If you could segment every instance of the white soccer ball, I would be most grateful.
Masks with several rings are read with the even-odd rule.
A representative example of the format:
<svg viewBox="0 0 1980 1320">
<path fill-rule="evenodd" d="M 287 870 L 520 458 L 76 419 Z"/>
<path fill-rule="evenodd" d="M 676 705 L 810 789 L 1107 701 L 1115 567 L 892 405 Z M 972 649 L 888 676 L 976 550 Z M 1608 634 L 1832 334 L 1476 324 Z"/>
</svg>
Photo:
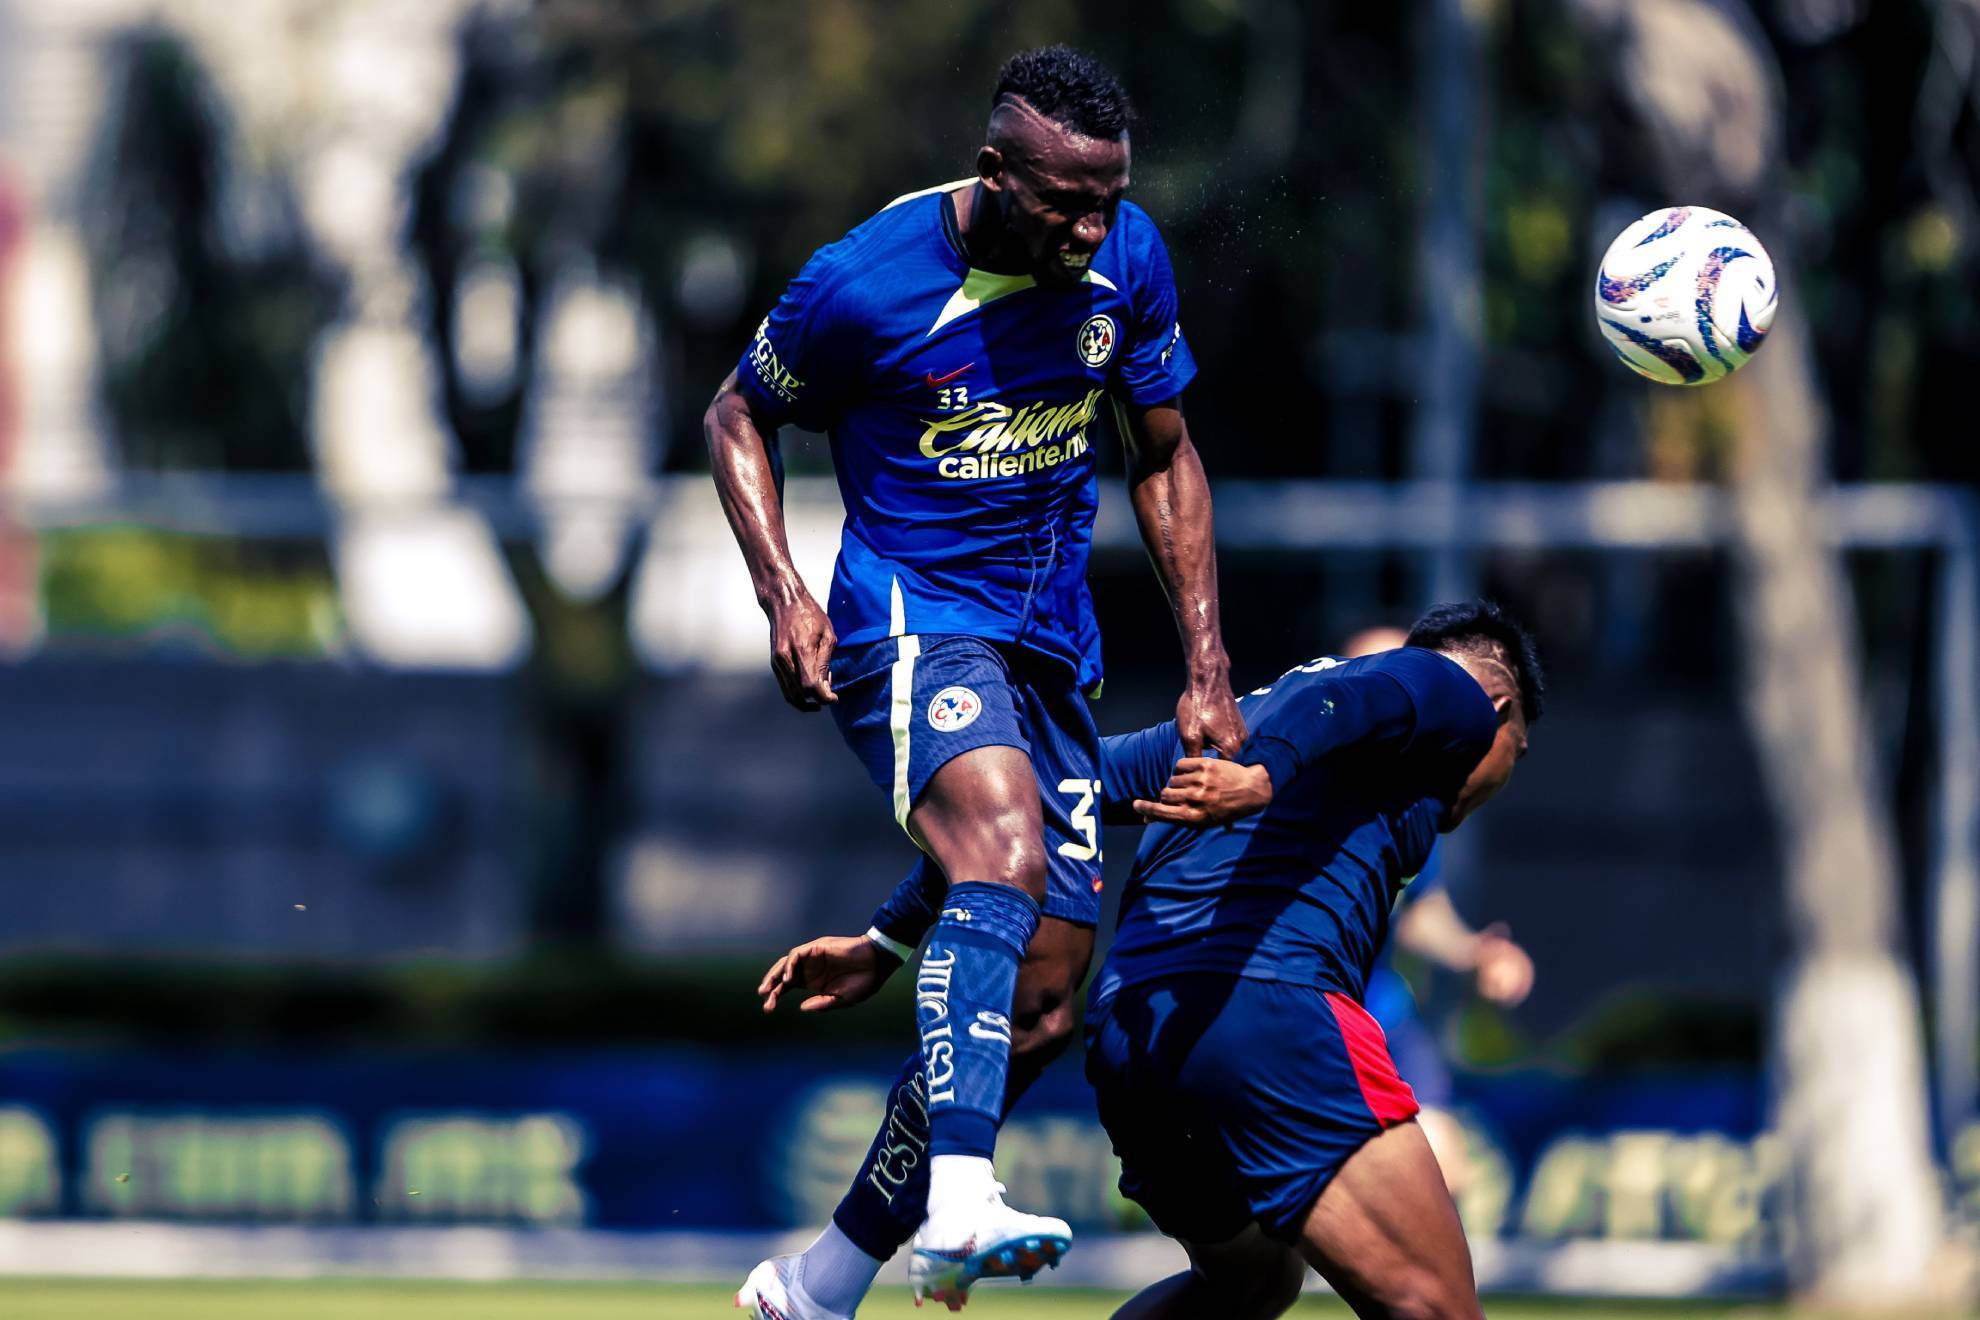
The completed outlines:
<svg viewBox="0 0 1980 1320">
<path fill-rule="evenodd" d="M 1736 219 L 1705 207 L 1681 206 L 1652 211 L 1626 228 L 1609 247 L 1598 270 L 1594 300 L 1599 330 L 1619 359 L 1642 376 L 1669 385 L 1702 385 L 1721 379 L 1745 363 L 1764 340 L 1777 308 L 1778 287 L 1772 261 L 1754 234 Z"/>
</svg>

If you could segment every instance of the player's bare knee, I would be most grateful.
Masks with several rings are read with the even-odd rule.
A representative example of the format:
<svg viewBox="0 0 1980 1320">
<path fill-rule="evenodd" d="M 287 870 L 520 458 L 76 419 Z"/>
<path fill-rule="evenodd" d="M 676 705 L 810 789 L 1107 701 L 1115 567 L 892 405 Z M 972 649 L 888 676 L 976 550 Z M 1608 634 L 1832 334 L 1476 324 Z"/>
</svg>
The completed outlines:
<svg viewBox="0 0 1980 1320">
<path fill-rule="evenodd" d="M 1213 1282 L 1206 1280 L 1215 1314 L 1234 1320 L 1278 1320 L 1297 1303 L 1304 1281 L 1304 1264 L 1295 1260 L 1292 1265 L 1263 1270 L 1238 1277 L 1226 1275 Z"/>
<path fill-rule="evenodd" d="M 1036 818 L 1016 810 L 990 815 L 953 830 L 935 851 L 939 863 L 953 879 L 1013 886 L 1042 902 L 1046 883 L 1045 856 Z"/>
<path fill-rule="evenodd" d="M 1226 1271 L 1211 1275 L 1198 1271 L 1197 1277 L 1201 1288 L 1200 1300 L 1204 1313 L 1235 1320 L 1275 1320 L 1296 1305 L 1303 1285 L 1305 1270 L 1303 1263 L 1294 1258 L 1290 1265 L 1281 1263 L 1272 1267 L 1237 1273 Z"/>
<path fill-rule="evenodd" d="M 1296 1303 L 1306 1275 L 1306 1263 L 1295 1249 L 1267 1236 L 1255 1225 L 1229 1241 L 1206 1247 L 1184 1243 L 1191 1260 L 1192 1273 L 1202 1296 L 1201 1312 L 1235 1320 L 1269 1320 L 1283 1314 Z"/>
<path fill-rule="evenodd" d="M 1474 1288 L 1426 1274 L 1398 1281 L 1397 1294 L 1389 1301 L 1384 1311 L 1391 1320 L 1482 1320 L 1483 1313 Z"/>
<path fill-rule="evenodd" d="M 1019 835 L 1014 837 L 1006 836 L 997 850 L 997 874 L 991 877 L 996 882 L 1010 885 L 1024 891 L 1036 901 L 1042 903 L 1046 887 L 1046 863 L 1042 843 L 1034 839 Z"/>
</svg>

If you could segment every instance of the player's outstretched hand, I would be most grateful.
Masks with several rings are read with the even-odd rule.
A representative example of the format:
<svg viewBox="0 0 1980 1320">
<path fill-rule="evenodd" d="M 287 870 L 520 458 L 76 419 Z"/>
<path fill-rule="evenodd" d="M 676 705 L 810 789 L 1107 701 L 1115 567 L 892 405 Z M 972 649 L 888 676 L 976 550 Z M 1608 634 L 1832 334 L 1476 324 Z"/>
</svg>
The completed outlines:
<svg viewBox="0 0 1980 1320">
<path fill-rule="evenodd" d="M 821 937 L 795 947 L 773 963 L 756 989 L 765 1013 L 773 1012 L 786 991 L 807 995 L 798 1003 L 801 1012 L 816 1012 L 850 1007 L 874 995 L 902 963 L 865 936 Z"/>
<path fill-rule="evenodd" d="M 1509 929 L 1502 924 L 1494 924 L 1479 933 L 1475 964 L 1475 976 L 1478 993 L 1487 1000 L 1504 1007 L 1513 1007 L 1524 1001 L 1530 992 L 1535 978 L 1534 964 L 1529 954 L 1510 937 Z"/>
<path fill-rule="evenodd" d="M 771 634 L 772 668 L 786 701 L 801 711 L 815 711 L 838 700 L 830 683 L 829 662 L 837 637 L 827 614 L 807 592 L 799 591 L 794 599 L 771 609 Z"/>
<path fill-rule="evenodd" d="M 1262 809 L 1271 803 L 1273 791 L 1269 773 L 1263 766 L 1246 766 L 1224 759 L 1186 757 L 1179 760 L 1158 801 L 1136 799 L 1132 806 L 1145 821 L 1174 823 L 1198 827 L 1225 824 Z"/>
</svg>

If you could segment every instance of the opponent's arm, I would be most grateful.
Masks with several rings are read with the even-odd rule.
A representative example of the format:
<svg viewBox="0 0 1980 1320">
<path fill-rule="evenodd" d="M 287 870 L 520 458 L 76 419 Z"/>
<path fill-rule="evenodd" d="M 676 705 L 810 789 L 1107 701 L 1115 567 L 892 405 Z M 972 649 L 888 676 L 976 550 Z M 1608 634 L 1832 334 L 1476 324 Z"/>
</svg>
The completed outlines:
<svg viewBox="0 0 1980 1320">
<path fill-rule="evenodd" d="M 1102 820 L 1110 824 L 1140 824 L 1160 821 L 1198 827 L 1224 824 L 1267 807 L 1272 799 L 1272 782 L 1265 768 L 1218 758 L 1182 756 L 1174 721 L 1136 732 L 1101 739 Z"/>
<path fill-rule="evenodd" d="M 1156 798 L 1181 753 L 1173 720 L 1127 734 L 1102 736 L 1100 743 L 1101 820 L 1107 825 L 1138 825 L 1143 821 L 1134 808 L 1135 800 Z"/>
<path fill-rule="evenodd" d="M 786 701 L 801 711 L 814 711 L 837 700 L 831 689 L 828 664 L 836 639 L 831 623 L 799 577 L 789 550 L 781 496 L 766 437 L 775 431 L 760 424 L 732 371 L 720 386 L 703 419 L 715 483 L 728 521 L 744 555 L 758 601 L 770 621 L 772 666 Z"/>
<path fill-rule="evenodd" d="M 764 1013 L 773 1012 L 787 989 L 805 995 L 799 1005 L 801 1012 L 818 1012 L 849 1007 L 870 998 L 903 963 L 865 936 L 835 936 L 815 939 L 791 949 L 768 968 L 757 989 Z"/>
<path fill-rule="evenodd" d="M 866 937 L 903 962 L 911 957 L 921 940 L 935 923 L 948 886 L 947 877 L 931 859 L 922 854 L 915 865 L 873 914 Z"/>
<path fill-rule="evenodd" d="M 799 1010 L 813 1012 L 850 1007 L 874 995 L 910 957 L 935 920 L 948 882 L 938 867 L 924 855 L 876 911 L 865 936 L 827 936 L 794 947 L 770 966 L 756 989 L 766 1012 L 773 1012 L 786 989 L 806 993 Z"/>
<path fill-rule="evenodd" d="M 1177 730 L 1187 754 L 1195 757 L 1208 745 L 1233 756 L 1246 740 L 1245 724 L 1230 687 L 1228 658 L 1221 637 L 1211 497 L 1203 469 L 1176 400 L 1149 406 L 1124 404 L 1129 490 L 1141 536 L 1170 601 L 1185 651 L 1187 685 L 1177 707 Z"/>
</svg>

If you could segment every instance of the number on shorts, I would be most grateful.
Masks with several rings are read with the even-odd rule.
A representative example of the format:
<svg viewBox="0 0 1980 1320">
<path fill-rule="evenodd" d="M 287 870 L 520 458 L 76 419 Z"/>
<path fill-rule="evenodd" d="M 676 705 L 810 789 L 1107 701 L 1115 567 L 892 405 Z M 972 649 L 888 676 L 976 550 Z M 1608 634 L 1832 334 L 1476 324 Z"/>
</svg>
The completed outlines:
<svg viewBox="0 0 1980 1320">
<path fill-rule="evenodd" d="M 1072 807 L 1069 814 L 1072 825 L 1085 836 L 1085 843 L 1069 841 L 1058 845 L 1058 854 L 1073 860 L 1090 861 L 1100 856 L 1098 822 L 1090 810 L 1101 787 L 1100 781 L 1073 778 L 1060 781 L 1058 788 L 1061 793 L 1079 795 L 1079 799 Z"/>
</svg>

